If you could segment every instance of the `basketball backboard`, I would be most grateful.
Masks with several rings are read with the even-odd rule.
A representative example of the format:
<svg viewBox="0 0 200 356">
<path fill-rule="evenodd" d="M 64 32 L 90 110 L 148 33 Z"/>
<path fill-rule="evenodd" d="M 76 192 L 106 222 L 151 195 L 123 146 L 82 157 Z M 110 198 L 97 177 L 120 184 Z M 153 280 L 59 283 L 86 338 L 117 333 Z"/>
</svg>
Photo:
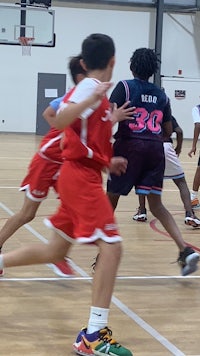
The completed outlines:
<svg viewBox="0 0 200 356">
<path fill-rule="evenodd" d="M 0 44 L 11 45 L 20 45 L 19 38 L 23 36 L 24 37 L 34 38 L 33 46 L 54 47 L 55 45 L 54 23 L 55 11 L 47 8 L 39 7 L 27 6 L 22 4 L 20 5 L 0 5 Z"/>
</svg>

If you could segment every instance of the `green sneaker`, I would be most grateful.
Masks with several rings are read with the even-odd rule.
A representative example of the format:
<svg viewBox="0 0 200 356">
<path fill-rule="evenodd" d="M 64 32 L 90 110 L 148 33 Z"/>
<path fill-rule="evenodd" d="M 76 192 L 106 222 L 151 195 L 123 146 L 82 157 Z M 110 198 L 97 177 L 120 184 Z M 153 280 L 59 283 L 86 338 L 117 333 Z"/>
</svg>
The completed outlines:
<svg viewBox="0 0 200 356">
<path fill-rule="evenodd" d="M 82 329 L 78 335 L 76 341 L 73 345 L 74 350 L 77 355 L 86 356 L 90 355 L 90 356 L 94 355 L 101 356 L 107 355 L 118 356 L 133 356 L 132 352 L 121 345 L 116 341 L 112 337 L 112 331 L 106 327 L 105 328 L 95 332 L 91 334 L 87 334 L 87 329 Z"/>
<path fill-rule="evenodd" d="M 90 355 L 90 356 L 94 355 L 101 356 L 107 355 L 118 356 L 133 356 L 132 352 L 119 344 L 119 343 L 112 338 L 112 332 L 109 328 L 105 327 L 105 328 L 91 334 L 87 334 L 87 329 L 82 329 L 78 335 L 76 341 L 73 345 L 74 351 L 79 355 L 86 356 Z"/>
</svg>

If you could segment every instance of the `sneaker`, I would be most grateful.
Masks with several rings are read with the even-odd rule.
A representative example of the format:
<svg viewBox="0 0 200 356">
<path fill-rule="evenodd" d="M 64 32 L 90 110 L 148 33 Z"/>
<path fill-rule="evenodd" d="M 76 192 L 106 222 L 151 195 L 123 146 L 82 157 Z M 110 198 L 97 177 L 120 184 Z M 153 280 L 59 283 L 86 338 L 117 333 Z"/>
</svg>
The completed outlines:
<svg viewBox="0 0 200 356">
<path fill-rule="evenodd" d="M 81 330 L 77 337 L 76 341 L 73 345 L 73 348 L 76 353 L 77 354 L 82 356 L 95 355 L 104 356 L 102 355 L 123 356 L 133 356 L 132 352 L 122 346 L 116 341 L 112 338 L 112 331 L 106 327 L 104 328 L 91 334 L 87 334 L 87 330 L 86 328 Z"/>
<path fill-rule="evenodd" d="M 75 273 L 71 265 L 71 262 L 69 258 L 65 258 L 64 260 L 55 264 L 48 264 L 48 265 L 58 276 L 65 277 L 69 277 L 74 276 Z"/>
<path fill-rule="evenodd" d="M 182 275 L 185 276 L 190 274 L 196 271 L 198 268 L 197 264 L 199 260 L 199 254 L 194 251 L 191 247 L 186 247 L 183 252 L 180 252 L 179 257 L 177 262 L 180 264 L 182 270 L 181 271 Z"/>
<path fill-rule="evenodd" d="M 133 220 L 141 222 L 143 222 L 147 221 L 147 215 L 146 208 L 142 214 L 141 210 L 140 207 L 139 207 L 136 214 L 133 216 Z"/>
<path fill-rule="evenodd" d="M 200 228 L 200 219 L 199 219 L 194 215 L 193 217 L 189 216 L 186 216 L 185 219 L 185 224 L 193 227 L 194 228 Z"/>
<path fill-rule="evenodd" d="M 200 209 L 200 205 L 199 200 L 200 199 L 196 198 L 192 200 L 191 199 L 191 203 L 192 209 Z"/>
</svg>

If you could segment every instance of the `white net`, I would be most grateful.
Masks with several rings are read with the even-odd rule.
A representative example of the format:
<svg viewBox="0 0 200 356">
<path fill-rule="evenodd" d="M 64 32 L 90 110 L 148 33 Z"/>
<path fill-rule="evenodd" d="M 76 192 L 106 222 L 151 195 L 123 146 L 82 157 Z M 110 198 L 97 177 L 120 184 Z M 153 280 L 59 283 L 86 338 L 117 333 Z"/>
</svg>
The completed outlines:
<svg viewBox="0 0 200 356">
<path fill-rule="evenodd" d="M 33 42 L 34 42 L 34 38 L 32 37 L 19 37 L 19 41 L 21 45 L 22 49 L 22 56 L 31 56 L 31 50 Z"/>
</svg>

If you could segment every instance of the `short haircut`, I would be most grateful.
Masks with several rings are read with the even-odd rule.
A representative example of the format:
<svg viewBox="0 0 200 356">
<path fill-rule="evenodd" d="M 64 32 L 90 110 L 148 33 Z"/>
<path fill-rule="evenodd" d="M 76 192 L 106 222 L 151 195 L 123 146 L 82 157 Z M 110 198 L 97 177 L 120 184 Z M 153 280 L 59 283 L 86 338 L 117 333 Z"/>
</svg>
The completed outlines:
<svg viewBox="0 0 200 356">
<path fill-rule="evenodd" d="M 140 48 L 135 51 L 130 59 L 130 70 L 132 71 L 133 75 L 143 80 L 148 80 L 151 76 L 157 72 L 159 65 L 160 61 L 157 56 L 154 50 L 147 48 Z"/>
<path fill-rule="evenodd" d="M 82 66 L 81 67 L 80 60 L 82 59 L 82 55 L 78 55 L 78 56 L 71 57 L 70 62 L 69 60 L 69 65 L 68 65 L 72 79 L 75 85 L 76 83 L 77 85 L 77 75 L 80 74 L 86 75 L 86 72 Z"/>
<path fill-rule="evenodd" d="M 110 59 L 115 55 L 115 46 L 113 41 L 112 38 L 107 35 L 98 33 L 94 34 L 92 34 L 85 39 L 82 44 L 82 54 L 83 60 L 86 66 L 87 70 L 93 70 L 97 69 L 101 70 L 106 68 L 108 64 Z"/>
</svg>

